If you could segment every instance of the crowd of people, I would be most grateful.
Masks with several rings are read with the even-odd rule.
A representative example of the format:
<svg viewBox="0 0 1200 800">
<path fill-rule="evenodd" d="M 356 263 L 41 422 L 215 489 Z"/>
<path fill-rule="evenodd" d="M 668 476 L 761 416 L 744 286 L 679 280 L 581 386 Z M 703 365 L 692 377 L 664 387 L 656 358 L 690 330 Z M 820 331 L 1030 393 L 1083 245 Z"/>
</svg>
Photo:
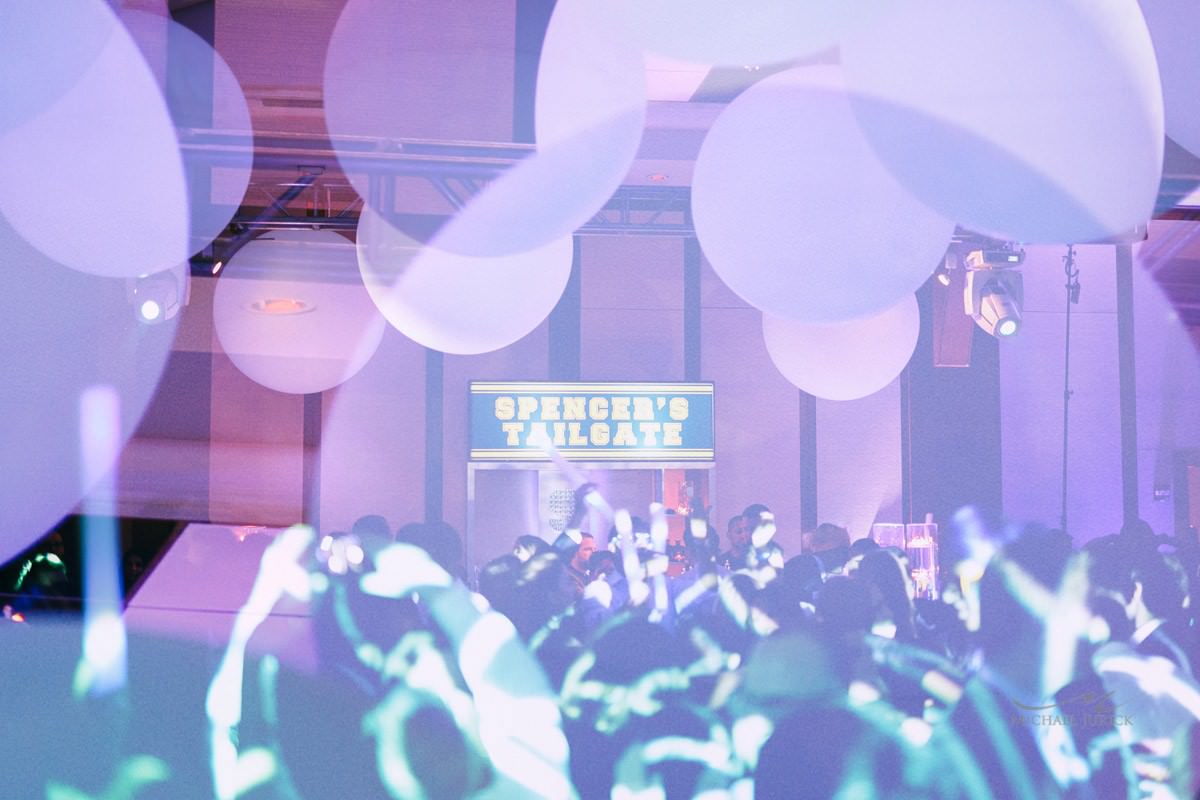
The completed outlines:
<svg viewBox="0 0 1200 800">
<path fill-rule="evenodd" d="M 1195 796 L 1200 778 L 1200 656 L 1194 619 L 1197 561 L 1194 537 L 1161 538 L 1142 525 L 1075 546 L 1061 531 L 989 522 L 968 508 L 942 529 L 940 587 L 918 596 L 904 551 L 851 537 L 838 525 L 824 524 L 804 536 L 804 553 L 788 555 L 777 545 L 771 510 L 756 504 L 727 521 L 723 535 L 704 518 L 687 519 L 682 542 L 670 542 L 661 506 L 642 519 L 617 511 L 609 531 L 582 531 L 583 509 L 604 506 L 590 484 L 577 492 L 577 511 L 555 542 L 525 534 L 468 582 L 458 533 L 443 523 L 408 524 L 393 532 L 381 517 L 363 517 L 349 532 L 320 535 L 298 526 L 273 541 L 203 697 L 210 767 L 216 797 L 944 798 L 1183 798 Z M 286 598 L 310 604 L 320 669 L 313 673 L 287 669 L 246 647 L 270 611 Z M 271 765 L 254 774 L 246 765 L 256 757 Z"/>
<path fill-rule="evenodd" d="M 838 525 L 824 524 L 804 537 L 806 552 L 784 558 L 769 508 L 754 504 L 727 522 L 724 539 L 706 519 L 688 519 L 682 540 L 673 551 L 661 507 L 642 519 L 617 512 L 610 531 L 580 531 L 583 509 L 603 503 L 588 484 L 577 493 L 577 513 L 553 543 L 532 535 L 517 536 L 512 552 L 489 562 L 478 573 L 476 603 L 512 623 L 508 667 L 488 661 L 499 649 L 456 650 L 479 620 L 448 630 L 423 596 L 463 585 L 462 547 L 455 531 L 442 523 L 405 526 L 385 542 L 379 518 L 362 523 L 348 541 L 363 543 L 365 562 L 395 560 L 391 586 L 382 592 L 365 576 L 348 583 L 331 608 L 331 638 L 353 645 L 340 655 L 366 684 L 386 673 L 387 643 L 435 632 L 426 645 L 449 653 L 446 682 L 473 696 L 475 714 L 457 715 L 453 696 L 426 695 L 428 720 L 440 719 L 459 764 L 453 786 L 419 784 L 426 796 L 467 796 L 508 784 L 518 796 L 647 797 L 852 797 L 1081 798 L 1192 797 L 1197 789 L 1200 654 L 1192 621 L 1195 552 L 1179 539 L 1164 546 L 1147 527 L 1133 528 L 1074 547 L 1069 536 L 1034 526 L 991 526 L 968 509 L 943 534 L 941 591 L 917 597 L 904 552 L 851 536 Z M 447 750 L 415 744 L 426 727 L 414 728 L 403 755 L 412 775 L 445 776 L 422 759 L 442 761 Z M 485 719 L 479 696 L 503 695 L 500 723 Z M 478 732 L 498 723 L 511 745 L 490 747 Z M 534 696 L 553 701 L 553 713 L 522 711 Z M 406 610 L 378 608 L 381 598 Z"/>
</svg>

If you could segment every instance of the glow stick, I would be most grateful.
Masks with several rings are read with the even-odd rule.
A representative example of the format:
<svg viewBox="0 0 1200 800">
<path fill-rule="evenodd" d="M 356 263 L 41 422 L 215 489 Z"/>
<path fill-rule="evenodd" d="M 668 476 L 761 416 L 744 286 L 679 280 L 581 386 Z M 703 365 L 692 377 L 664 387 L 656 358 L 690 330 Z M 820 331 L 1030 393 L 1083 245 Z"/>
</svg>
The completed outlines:
<svg viewBox="0 0 1200 800">
<path fill-rule="evenodd" d="M 84 492 L 90 491 L 83 503 L 84 596 L 83 651 L 74 679 L 74 694 L 104 695 L 123 688 L 126 681 L 126 632 L 122 615 L 123 600 L 121 558 L 118 533 L 112 516 L 98 516 L 93 513 L 96 496 L 105 497 L 113 493 L 116 482 L 110 468 L 117 463 L 120 445 L 120 421 L 119 398 L 114 388 L 106 384 L 86 388 L 80 399 L 81 470 Z"/>
<path fill-rule="evenodd" d="M 651 543 L 657 561 L 661 556 L 664 560 L 664 569 L 656 569 L 653 578 L 654 600 L 654 614 L 659 619 L 665 617 L 669 609 L 669 601 L 665 571 L 665 556 L 668 532 L 664 506 L 660 503 L 652 503 L 650 507 L 651 525 Z"/>
<path fill-rule="evenodd" d="M 644 582 L 639 558 L 633 537 L 632 524 L 631 518 L 627 510 L 621 509 L 614 513 L 614 524 L 617 530 L 622 556 L 623 567 L 629 588 L 630 603 L 636 605 L 645 600 L 649 592 L 648 588 Z"/>
<path fill-rule="evenodd" d="M 759 516 L 759 521 L 752 533 L 752 543 L 755 548 L 761 548 L 768 544 L 776 533 L 776 528 L 772 512 L 762 511 Z"/>
<path fill-rule="evenodd" d="M 540 448 L 571 485 L 573 489 L 577 489 L 588 482 L 582 472 L 563 457 L 559 450 L 554 446 L 549 436 L 536 432 L 530 435 L 530 443 Z M 607 520 L 614 520 L 614 511 L 604 498 L 594 488 L 585 495 L 585 501 L 590 507 L 604 515 Z"/>
</svg>

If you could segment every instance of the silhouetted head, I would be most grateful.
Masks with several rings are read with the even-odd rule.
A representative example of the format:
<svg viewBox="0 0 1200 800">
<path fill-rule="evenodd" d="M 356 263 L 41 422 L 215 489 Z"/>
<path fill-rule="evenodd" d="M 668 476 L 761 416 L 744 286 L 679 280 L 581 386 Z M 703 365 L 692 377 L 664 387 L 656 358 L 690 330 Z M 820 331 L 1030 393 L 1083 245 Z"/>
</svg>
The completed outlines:
<svg viewBox="0 0 1200 800">
<path fill-rule="evenodd" d="M 463 572 L 463 556 L 461 539 L 457 531 L 446 522 L 436 521 L 435 522 L 409 523 L 397 530 L 396 540 L 417 546 L 425 550 L 433 560 L 454 577 L 462 578 Z"/>
</svg>

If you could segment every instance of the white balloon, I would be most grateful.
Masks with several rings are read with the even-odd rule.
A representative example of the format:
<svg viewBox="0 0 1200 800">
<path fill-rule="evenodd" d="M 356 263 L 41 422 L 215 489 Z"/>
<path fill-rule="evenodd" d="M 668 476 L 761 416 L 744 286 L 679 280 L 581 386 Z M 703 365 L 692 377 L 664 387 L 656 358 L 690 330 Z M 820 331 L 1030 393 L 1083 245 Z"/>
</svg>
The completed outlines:
<svg viewBox="0 0 1200 800">
<path fill-rule="evenodd" d="M 1194 154 L 1200 155 L 1200 97 L 1197 93 L 1195 78 L 1200 72 L 1200 50 L 1197 46 L 1197 33 L 1200 29 L 1200 6 L 1190 0 L 1141 0 L 1140 4 L 1153 42 L 1163 89 L 1166 134 Z"/>
<path fill-rule="evenodd" d="M 795 386 L 819 398 L 842 401 L 866 397 L 884 388 L 898 376 L 912 357 L 920 330 L 920 313 L 915 297 L 909 296 L 896 305 L 873 317 L 832 324 L 808 324 L 763 314 L 763 336 L 770 357 L 783 376 Z"/>
<path fill-rule="evenodd" d="M 859 2 L 799 2 L 795 0 L 763 0 L 750 6 L 725 0 L 603 0 L 604 8 L 624 25 L 626 35 L 639 42 L 648 50 L 683 60 L 716 65 L 753 66 L 790 60 L 824 51 L 836 45 L 844 35 L 877 17 L 881 11 L 893 5 L 895 0 L 863 0 Z"/>
<path fill-rule="evenodd" d="M 119 446 L 133 433 L 153 395 L 175 339 L 177 317 L 152 326 L 138 323 L 126 281 L 89 275 L 55 264 L 27 243 L 0 216 L 0 263 L 4 264 L 5 288 L 0 295 L 0 374 L 4 374 L 0 400 L 0 509 L 0 564 L 24 549 L 77 505 L 85 492 L 81 455 L 81 397 L 88 388 L 112 387 L 119 399 L 120 427 L 117 437 Z M 111 462 L 92 466 L 96 473 L 112 466 Z"/>
<path fill-rule="evenodd" d="M 831 322 L 877 313 L 918 288 L 941 261 L 955 225 L 926 207 L 900 186 L 861 135 L 835 68 L 792 69 L 771 77 L 745 91 L 717 118 L 702 147 L 694 171 L 692 202 L 695 230 L 708 260 L 727 285 L 750 304 L 775 315 L 813 322 Z"/>
<path fill-rule="evenodd" d="M 414 54 L 396 44 L 404 34 L 411 13 L 405 4 L 388 0 L 347 0 L 331 33 L 324 60 L 323 95 L 325 122 L 347 178 L 359 194 L 369 203 L 377 202 L 371 178 L 353 159 L 363 151 L 354 144 L 337 137 L 365 137 L 390 139 L 421 136 L 412 127 L 411 98 L 404 92 L 421 52 Z M 376 149 L 369 144 L 364 148 L 369 152 Z"/>
<path fill-rule="evenodd" d="M 354 375 L 371 359 L 383 335 L 384 322 L 358 276 L 354 244 L 338 234 L 324 230 L 275 231 L 248 243 L 236 253 L 219 278 L 214 298 L 214 325 L 221 346 L 239 370 L 261 385 L 289 394 L 310 394 L 333 388 Z"/>
<path fill-rule="evenodd" d="M 110 9 L 104 2 L 83 2 L 72 5 L 69 16 L 48 12 L 44 5 L 33 3 L 0 3 L 0 134 L 26 121 L 54 103 L 76 84 L 100 53 L 114 19 Z"/>
<path fill-rule="evenodd" d="M 556 5 L 542 45 L 535 97 L 536 154 L 517 164 L 470 201 L 456 219 L 452 220 L 433 242 L 438 249 L 475 256 L 506 255 L 526 252 L 569 235 L 595 215 L 622 184 L 638 151 L 645 121 L 647 94 L 644 57 L 640 49 L 613 36 L 605 9 L 592 2 L 577 0 Z"/>
<path fill-rule="evenodd" d="M 77 22 L 88 34 L 74 30 L 68 37 L 49 36 L 37 61 L 21 74 L 29 74 L 81 39 L 103 41 L 97 53 L 71 86 L 53 102 L 0 134 L 0 210 L 23 238 L 54 260 L 72 268 L 102 276 L 127 277 L 169 269 L 188 259 L 188 195 L 175 129 L 152 72 L 126 30 L 100 0 L 88 0 L 72 11 L 87 9 Z"/>
<path fill-rule="evenodd" d="M 223 131 L 221 161 L 215 165 L 200 138 L 181 150 L 188 187 L 190 231 L 188 253 L 198 252 L 220 235 L 240 206 L 250 179 L 253 159 L 253 136 L 249 109 L 239 82 L 225 60 L 205 41 L 189 29 L 167 17 L 126 9 L 121 18 L 148 61 L 159 55 L 164 62 L 156 75 L 175 125 L 180 129 L 217 128 Z M 168 57 L 171 61 L 169 70 L 165 62 Z"/>
<path fill-rule="evenodd" d="M 646 68 L 641 50 L 610 35 L 604 8 L 579 0 L 557 4 L 542 43 L 535 100 L 534 125 L 539 151 L 511 169 L 472 199 L 432 242 L 443 251 L 473 255 L 506 255 L 523 253 L 566 237 L 595 215 L 624 181 L 642 139 L 642 129 L 646 121 Z"/>
<path fill-rule="evenodd" d="M 935 209 L 977 232 L 1027 242 L 1081 242 L 1117 235 L 1151 218 L 1160 180 L 1163 151 L 1163 110 L 1159 78 L 1149 34 L 1137 4 L 1128 0 L 1012 0 L 1008 2 L 912 0 L 883 22 L 846 38 L 841 45 L 842 61 L 861 125 L 882 158 L 908 188 Z"/>
<path fill-rule="evenodd" d="M 479 257 L 517 254 L 538 248 L 574 232 L 600 209 L 624 180 L 640 143 L 646 108 L 645 62 L 640 48 L 611 34 L 604 10 L 592 3 L 575 0 L 557 4 L 542 44 L 535 98 L 535 133 L 538 149 L 490 182 L 447 222 L 434 241 L 439 249 Z M 414 70 L 412 54 L 395 46 L 396 31 L 409 22 L 410 10 L 389 0 L 349 0 L 335 28 L 326 60 L 324 79 L 326 115 L 334 146 L 352 184 L 376 211 L 387 214 L 392 210 L 381 206 L 363 162 L 362 141 L 338 136 L 398 138 L 415 136 L 407 105 L 399 101 L 404 83 L 395 77 Z"/>
<path fill-rule="evenodd" d="M 480 258 L 462 255 L 422 245 L 388 224 L 368 208 L 364 208 L 358 227 L 358 257 L 364 283 L 385 318 L 404 335 L 429 348 L 452 354 L 477 354 L 500 349 L 524 337 L 545 320 L 560 298 L 570 275 L 573 253 L 572 237 L 567 236 L 528 253 Z"/>
</svg>

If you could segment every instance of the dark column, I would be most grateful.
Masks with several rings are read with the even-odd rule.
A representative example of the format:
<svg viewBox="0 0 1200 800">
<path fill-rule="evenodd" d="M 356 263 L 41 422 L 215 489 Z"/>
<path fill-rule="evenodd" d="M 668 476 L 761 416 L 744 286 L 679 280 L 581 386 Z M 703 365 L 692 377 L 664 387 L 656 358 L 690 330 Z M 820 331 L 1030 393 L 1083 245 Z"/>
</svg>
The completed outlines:
<svg viewBox="0 0 1200 800">
<path fill-rule="evenodd" d="M 817 503 L 817 440 L 816 397 L 799 390 L 799 431 L 801 528 L 805 531 L 812 531 L 819 522 Z"/>
<path fill-rule="evenodd" d="M 215 0 L 201 0 L 170 10 L 170 16 L 172 20 L 186 27 L 210 45 L 214 45 L 215 37 Z"/>
<path fill-rule="evenodd" d="M 430 522 L 441 521 L 443 517 L 443 471 L 444 379 L 444 354 L 438 351 L 426 349 L 425 415 L 426 419 L 425 458 L 425 519 Z"/>
<path fill-rule="evenodd" d="M 320 496 L 321 488 L 320 451 L 322 431 L 323 405 L 323 393 L 312 393 L 304 395 L 303 406 L 302 441 L 303 445 L 302 468 L 303 473 L 302 490 L 302 514 L 304 521 L 320 530 Z"/>
<path fill-rule="evenodd" d="M 975 504 L 987 517 L 996 518 L 1002 514 L 1001 429 L 999 357 L 999 341 L 976 328 L 969 367 L 935 367 L 934 357 L 933 293 L 931 280 L 917 294 L 921 315 L 921 330 L 914 355 L 901 379 L 902 499 L 906 522 L 923 521 L 925 513 L 932 513 L 939 524 L 946 524 L 959 507 Z"/>
<path fill-rule="evenodd" d="M 513 142 L 534 143 L 534 101 L 537 71 L 545 32 L 555 4 L 554 0 L 517 0 L 515 19 L 515 38 Z"/>
<path fill-rule="evenodd" d="M 1136 384 L 1134 326 L 1133 275 L 1132 248 L 1130 244 L 1119 244 L 1115 246 L 1116 256 L 1118 347 L 1119 371 L 1123 518 L 1126 525 L 1136 522 L 1139 518 L 1138 491 Z"/>
<path fill-rule="evenodd" d="M 205 129 L 213 126 L 213 54 L 209 55 L 204 65 L 197 65 L 193 60 L 181 61 L 176 49 L 170 46 L 175 37 L 169 36 L 166 57 L 167 85 L 173 89 L 165 96 L 175 127 Z M 215 28 L 215 2 L 198 2 L 171 12 L 171 19 L 191 31 L 210 45 L 214 44 Z M 201 159 L 186 164 L 188 184 L 191 198 L 211 198 L 212 171 Z M 192 239 L 189 244 L 189 256 L 200 251 L 210 243 L 205 239 Z M 248 136 L 245 144 L 251 144 Z"/>
<path fill-rule="evenodd" d="M 581 373 L 581 237 L 577 235 L 572 238 L 574 246 L 571 273 L 563 293 L 548 319 L 549 348 L 548 359 L 548 375 L 551 380 L 579 381 Z"/>
</svg>

